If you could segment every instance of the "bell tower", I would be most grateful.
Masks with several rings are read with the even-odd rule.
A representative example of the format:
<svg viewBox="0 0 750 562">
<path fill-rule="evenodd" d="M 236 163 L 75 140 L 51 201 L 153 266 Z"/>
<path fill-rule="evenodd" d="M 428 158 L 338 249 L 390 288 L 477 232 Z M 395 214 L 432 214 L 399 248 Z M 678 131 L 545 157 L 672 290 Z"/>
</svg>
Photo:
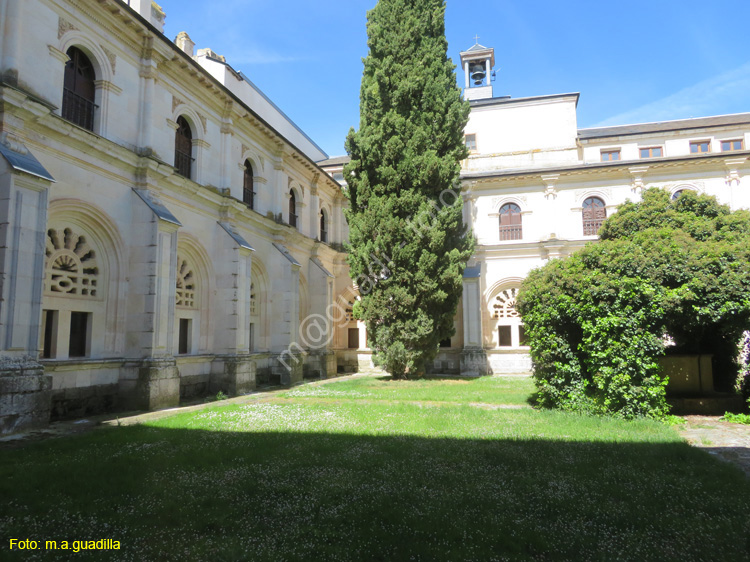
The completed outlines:
<svg viewBox="0 0 750 562">
<path fill-rule="evenodd" d="M 461 61 L 465 76 L 465 80 L 464 99 L 471 100 L 484 99 L 493 98 L 493 93 L 492 78 L 494 78 L 494 73 L 492 69 L 495 63 L 494 56 L 494 48 L 488 48 L 479 44 L 477 36 L 477 42 L 469 49 L 460 53 Z"/>
</svg>

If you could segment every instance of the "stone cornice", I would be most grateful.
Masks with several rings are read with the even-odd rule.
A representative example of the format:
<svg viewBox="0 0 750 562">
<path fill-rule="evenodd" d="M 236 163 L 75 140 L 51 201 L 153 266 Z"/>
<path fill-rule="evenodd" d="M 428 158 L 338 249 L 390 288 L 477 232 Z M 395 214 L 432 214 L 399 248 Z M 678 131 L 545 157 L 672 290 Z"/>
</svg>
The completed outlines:
<svg viewBox="0 0 750 562">
<path fill-rule="evenodd" d="M 750 151 L 739 151 L 730 153 L 713 153 L 702 155 L 683 156 L 656 158 L 645 161 L 634 160 L 611 163 L 595 163 L 545 168 L 486 172 L 473 172 L 462 175 L 461 179 L 464 186 L 470 183 L 474 185 L 474 189 L 480 189 L 484 184 L 520 180 L 518 179 L 533 179 L 543 184 L 542 177 L 557 174 L 560 178 L 585 175 L 600 175 L 604 174 L 621 177 L 631 177 L 633 172 L 645 167 L 651 174 L 676 168 L 708 166 L 725 166 L 725 159 L 750 158 Z"/>
</svg>

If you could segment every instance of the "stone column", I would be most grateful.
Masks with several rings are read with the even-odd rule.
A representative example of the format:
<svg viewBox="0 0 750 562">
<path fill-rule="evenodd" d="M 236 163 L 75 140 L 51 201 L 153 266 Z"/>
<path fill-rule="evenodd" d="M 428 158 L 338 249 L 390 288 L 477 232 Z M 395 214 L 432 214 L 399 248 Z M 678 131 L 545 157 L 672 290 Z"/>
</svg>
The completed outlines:
<svg viewBox="0 0 750 562">
<path fill-rule="evenodd" d="M 141 183 L 150 184 L 155 189 L 148 189 L 141 185 L 133 191 L 132 206 L 133 221 L 130 240 L 130 261 L 129 265 L 130 287 L 128 298 L 127 341 L 127 357 L 144 357 L 139 361 L 126 365 L 121 372 L 120 393 L 127 407 L 148 410 L 174 406 L 179 403 L 180 389 L 179 372 L 175 363 L 173 345 L 177 256 L 177 231 L 181 224 L 161 202 L 151 180 L 157 163 L 146 159 L 147 168 L 142 170 Z"/>
<path fill-rule="evenodd" d="M 18 56 L 20 45 L 20 36 L 23 31 L 22 12 L 22 0 L 5 0 L 4 10 L 0 10 L 0 27 L 3 31 L 0 40 L 2 72 L 2 80 L 5 82 L 14 86 L 18 84 Z"/>
<path fill-rule="evenodd" d="M 309 212 L 307 213 L 309 220 L 309 229 L 308 231 L 311 238 L 320 240 L 320 233 L 319 229 L 320 225 L 320 201 L 318 193 L 317 184 L 313 183 L 311 190 L 311 199 Z"/>
<path fill-rule="evenodd" d="M 223 362 L 211 377 L 210 390 L 212 394 L 221 390 L 230 395 L 246 394 L 255 388 L 255 366 L 249 355 L 250 292 L 253 248 L 240 236 L 230 223 L 222 221 L 216 226 L 224 231 L 219 232 L 216 239 L 214 266 L 215 270 L 217 291 L 216 305 L 213 311 L 216 328 L 214 342 L 221 357 L 216 360 Z"/>
<path fill-rule="evenodd" d="M 333 319 L 330 312 L 333 301 L 333 282 L 335 277 L 323 264 L 318 257 L 314 256 L 311 260 L 309 283 L 310 314 L 300 326 L 300 337 L 303 346 L 311 351 L 307 362 L 309 370 L 317 372 L 320 378 L 325 378 L 336 375 L 336 367 L 335 356 L 332 350 L 334 332 Z"/>
<path fill-rule="evenodd" d="M 48 425 L 50 413 L 52 377 L 44 374 L 43 366 L 37 361 L 38 357 L 44 274 L 49 180 L 16 171 L 0 156 L 0 434 Z M 28 152 L 22 145 L 18 145 L 18 153 Z"/>
<path fill-rule="evenodd" d="M 138 121 L 139 124 L 137 144 L 140 152 L 145 155 L 151 154 L 153 150 L 152 145 L 153 113 L 155 83 L 158 75 L 157 64 L 153 57 L 153 37 L 146 37 L 143 41 L 141 64 L 139 72 L 140 82 L 140 97 Z"/>
<path fill-rule="evenodd" d="M 482 317 L 482 305 L 480 281 L 481 277 L 481 264 L 465 269 L 463 281 L 463 292 L 462 301 L 463 315 L 464 347 L 461 354 L 460 369 L 462 375 L 475 376 L 488 374 L 490 370 L 486 354 L 483 348 Z"/>
<path fill-rule="evenodd" d="M 276 319 L 274 330 L 272 347 L 274 352 L 278 353 L 278 363 L 272 368 L 273 374 L 279 376 L 281 384 L 290 385 L 301 382 L 303 373 L 302 369 L 305 350 L 299 336 L 299 285 L 300 265 L 283 245 L 273 243 L 282 256 L 279 266 L 281 276 L 274 282 L 274 295 Z"/>
</svg>

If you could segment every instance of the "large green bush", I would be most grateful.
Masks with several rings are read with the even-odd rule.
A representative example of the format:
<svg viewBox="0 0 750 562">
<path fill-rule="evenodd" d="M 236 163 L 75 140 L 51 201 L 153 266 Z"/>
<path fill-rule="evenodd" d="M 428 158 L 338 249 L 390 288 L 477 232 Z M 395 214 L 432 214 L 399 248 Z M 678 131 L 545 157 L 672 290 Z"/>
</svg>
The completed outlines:
<svg viewBox="0 0 750 562">
<path fill-rule="evenodd" d="M 602 226 L 599 243 L 593 243 L 568 258 L 552 261 L 531 273 L 521 286 L 518 307 L 527 328 L 540 404 L 569 410 L 614 414 L 625 417 L 647 416 L 660 417 L 666 413 L 665 380 L 659 368 L 659 358 L 667 352 L 714 354 L 715 383 L 718 390 L 731 390 L 737 379 L 736 345 L 750 324 L 750 214 L 745 211 L 732 212 L 711 197 L 686 192 L 674 202 L 665 190 L 645 190 L 642 203 L 626 203 Z M 665 349 L 666 335 L 675 344 Z"/>
</svg>

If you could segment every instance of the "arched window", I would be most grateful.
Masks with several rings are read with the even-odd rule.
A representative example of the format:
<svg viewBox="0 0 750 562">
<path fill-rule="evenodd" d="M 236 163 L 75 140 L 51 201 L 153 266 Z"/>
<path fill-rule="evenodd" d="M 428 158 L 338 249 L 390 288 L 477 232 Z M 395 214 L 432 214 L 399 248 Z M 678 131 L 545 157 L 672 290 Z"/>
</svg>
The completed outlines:
<svg viewBox="0 0 750 562">
<path fill-rule="evenodd" d="M 499 347 L 517 347 L 527 345 L 525 329 L 519 314 L 516 309 L 518 291 L 518 287 L 514 287 L 500 291 L 498 295 L 494 298 L 492 306 L 493 312 L 492 316 L 496 323 L 497 331 L 497 341 L 496 345 Z"/>
<path fill-rule="evenodd" d="M 175 157 L 174 166 L 178 174 L 189 179 L 191 178 L 192 156 L 192 132 L 190 126 L 185 118 L 181 116 L 177 118 L 177 128 L 175 138 Z"/>
<path fill-rule="evenodd" d="M 682 189 L 679 189 L 681 190 L 678 190 L 672 194 L 671 199 L 672 201 L 676 201 L 684 192 L 686 190 Z"/>
<path fill-rule="evenodd" d="M 246 159 L 244 169 L 243 196 L 243 202 L 247 204 L 252 209 L 254 209 L 254 198 L 255 194 L 254 189 L 254 177 L 252 165 L 249 160 Z"/>
<path fill-rule="evenodd" d="M 583 204 L 583 235 L 596 235 L 606 217 L 606 210 L 604 202 L 599 197 L 588 197 Z"/>
<path fill-rule="evenodd" d="M 94 130 L 95 98 L 96 91 L 95 82 L 96 78 L 94 68 L 88 57 L 79 49 L 71 46 L 66 53 L 69 59 L 65 66 L 62 111 L 62 117 L 71 122 L 90 131 Z"/>
<path fill-rule="evenodd" d="M 522 219 L 520 207 L 514 203 L 509 203 L 502 206 L 499 213 L 500 219 L 499 233 L 500 237 L 500 241 L 515 240 L 522 240 Z"/>
<path fill-rule="evenodd" d="M 327 214 L 324 208 L 323 210 L 322 208 L 320 216 L 320 241 L 328 243 L 328 235 Z"/>
<path fill-rule="evenodd" d="M 44 295 L 44 305 L 42 321 L 42 358 L 54 358 L 61 359 L 91 356 L 92 342 L 92 328 L 95 315 L 100 322 L 104 313 L 104 300 L 99 292 L 99 285 L 102 279 L 97 253 L 89 243 L 86 236 L 75 228 L 49 228 L 47 232 Z"/>
<path fill-rule="evenodd" d="M 193 267 L 188 261 L 178 254 L 177 259 L 176 285 L 175 304 L 177 308 L 176 315 L 177 339 L 177 352 L 182 355 L 193 353 L 194 345 L 193 321 L 198 319 L 187 311 L 199 309 L 198 299 L 199 289 Z"/>
<path fill-rule="evenodd" d="M 296 202 L 296 198 L 294 190 L 290 190 L 289 203 L 289 225 L 297 229 L 297 225 Z"/>
</svg>

